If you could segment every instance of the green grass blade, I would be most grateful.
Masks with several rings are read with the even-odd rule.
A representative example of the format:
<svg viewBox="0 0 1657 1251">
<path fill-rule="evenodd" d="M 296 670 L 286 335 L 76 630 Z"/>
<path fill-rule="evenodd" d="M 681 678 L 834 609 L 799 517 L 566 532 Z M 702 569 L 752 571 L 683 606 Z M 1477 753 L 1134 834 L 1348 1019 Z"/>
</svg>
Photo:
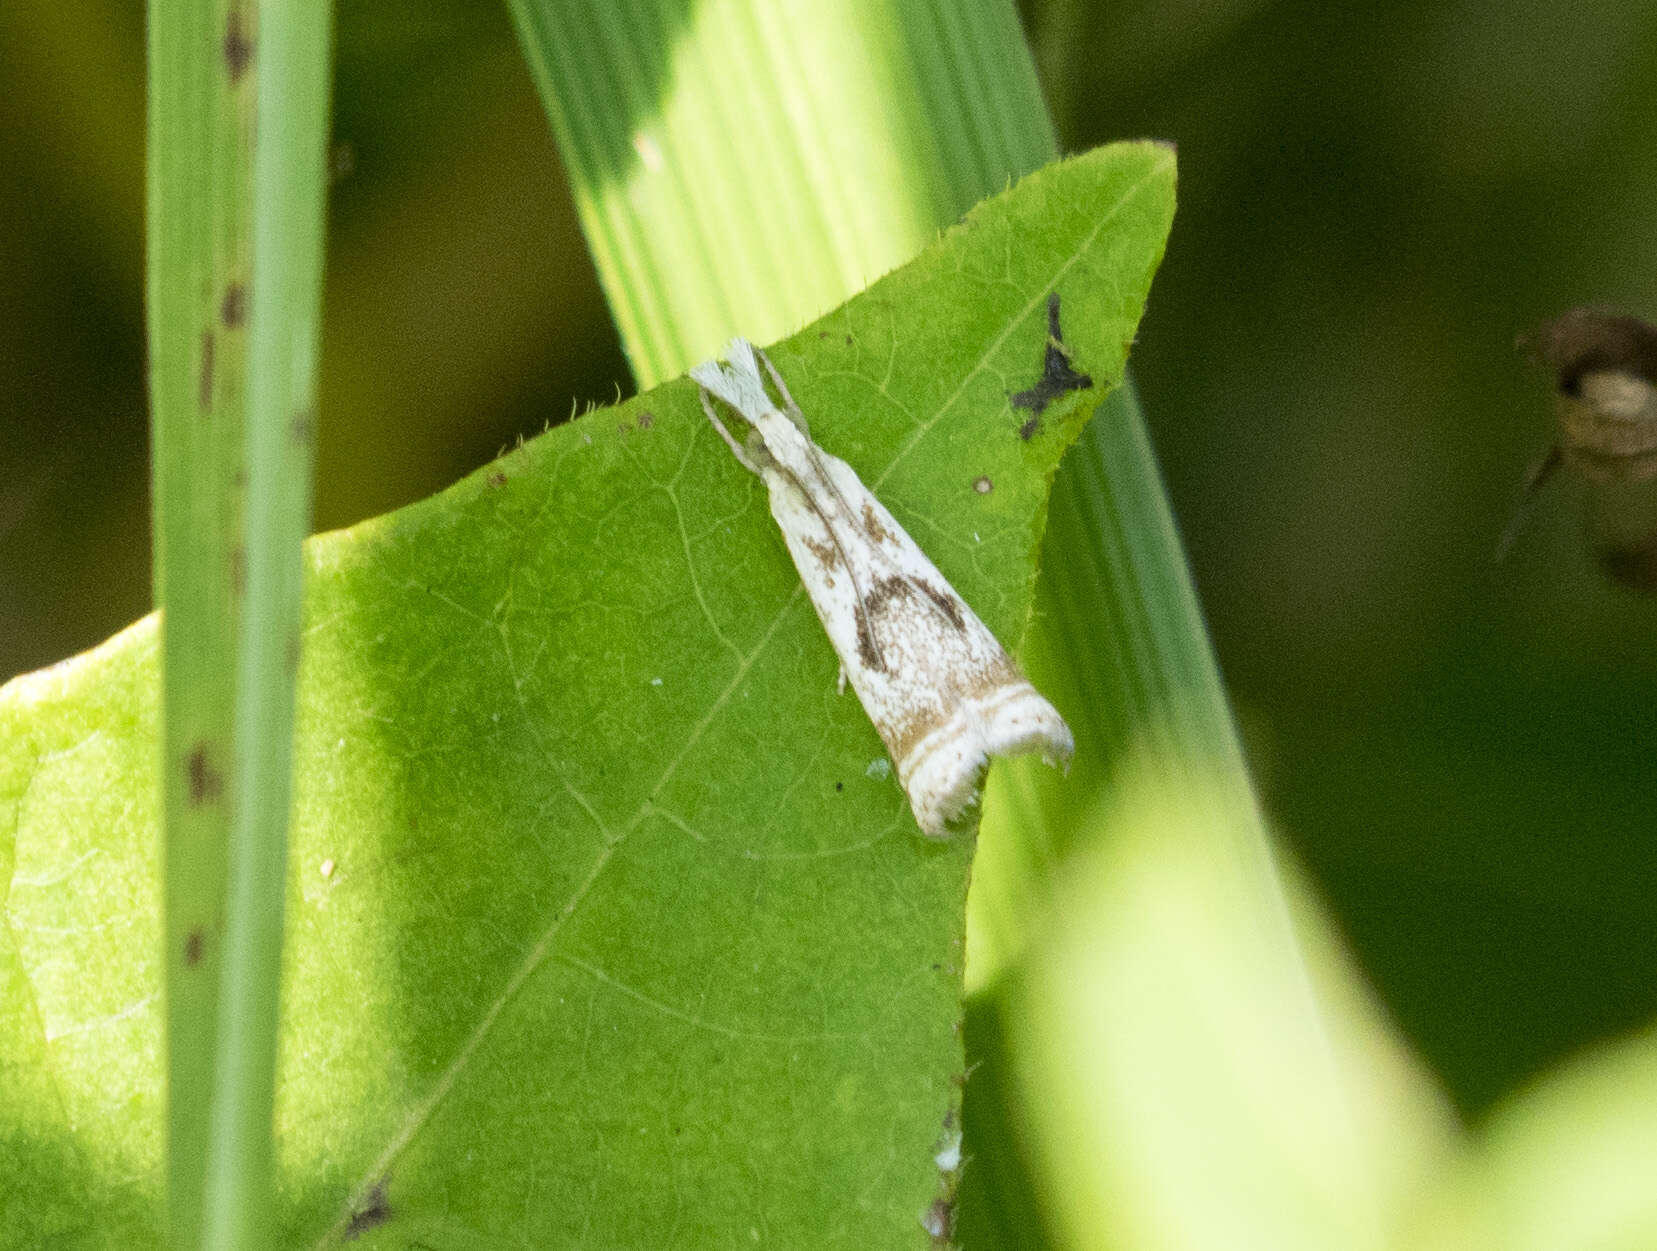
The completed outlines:
<svg viewBox="0 0 1657 1251">
<path fill-rule="evenodd" d="M 236 612 L 245 563 L 240 534 L 251 139 L 252 83 L 245 60 L 246 0 L 206 4 L 153 0 L 148 23 L 149 116 L 147 310 L 149 333 L 156 603 L 165 606 L 163 783 L 166 837 L 165 878 L 169 1181 L 168 1224 L 174 1246 L 192 1247 L 199 1241 L 223 943 L 223 923 L 231 806 Z"/>
<path fill-rule="evenodd" d="M 238 641 L 230 874 L 205 1211 L 205 1244 L 220 1247 L 256 1247 L 271 1238 L 270 1179 L 287 834 L 291 793 L 294 687 L 299 659 L 303 584 L 301 545 L 309 526 L 323 248 L 331 7 L 323 0 L 268 0 L 260 8 L 254 67 L 257 101 L 247 399 L 246 590 Z"/>
<path fill-rule="evenodd" d="M 761 343 L 790 332 L 908 259 L 973 203 L 1052 158 L 1056 152 L 1012 6 L 851 0 L 788 7 L 749 0 L 691 4 L 662 0 L 595 6 L 572 0 L 508 0 L 521 41 L 564 157 L 585 232 L 640 387 L 648 387 L 713 354 L 735 332 Z M 968 113 L 985 125 L 962 127 Z"/>
</svg>

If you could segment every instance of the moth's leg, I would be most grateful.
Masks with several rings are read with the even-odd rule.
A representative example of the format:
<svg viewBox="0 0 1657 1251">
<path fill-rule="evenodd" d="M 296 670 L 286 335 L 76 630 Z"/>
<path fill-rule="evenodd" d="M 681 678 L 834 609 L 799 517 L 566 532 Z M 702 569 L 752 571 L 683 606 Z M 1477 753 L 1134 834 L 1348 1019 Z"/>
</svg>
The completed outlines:
<svg viewBox="0 0 1657 1251">
<path fill-rule="evenodd" d="M 782 377 L 762 349 L 754 348 L 755 352 L 778 389 L 784 402 L 783 413 L 810 439 L 808 426 L 801 410 L 795 401 Z"/>
<path fill-rule="evenodd" d="M 726 443 L 739 463 L 757 475 L 763 476 L 764 466 L 745 446 L 737 441 L 718 417 L 705 389 L 699 388 L 699 398 L 705 414 L 718 433 Z"/>
</svg>

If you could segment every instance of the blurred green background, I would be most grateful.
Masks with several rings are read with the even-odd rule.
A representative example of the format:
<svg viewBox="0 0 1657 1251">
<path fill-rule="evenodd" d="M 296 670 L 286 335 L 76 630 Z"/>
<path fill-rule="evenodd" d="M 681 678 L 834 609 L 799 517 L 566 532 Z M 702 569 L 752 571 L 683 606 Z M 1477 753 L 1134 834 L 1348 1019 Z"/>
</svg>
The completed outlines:
<svg viewBox="0 0 1657 1251">
<path fill-rule="evenodd" d="M 1657 315 L 1657 9 L 1631 0 L 1501 0 L 1353 5 L 1255 0 L 1028 1 L 1023 15 L 1065 147 L 1149 134 L 1179 144 L 1182 207 L 1134 357 L 1137 379 L 1268 810 L 1318 882 L 1385 1003 L 1464 1109 L 1475 1114 L 1561 1055 L 1657 1016 L 1657 604 L 1600 582 L 1583 552 L 1571 484 L 1552 489 L 1504 566 L 1491 557 L 1526 465 L 1551 438 L 1546 378 L 1513 352 L 1514 333 L 1579 302 Z M 337 528 L 436 491 L 511 442 L 631 386 L 577 227 L 547 125 L 501 6 L 443 0 L 341 6 L 316 526 Z M 136 0 L 0 4 L 0 680 L 87 648 L 149 609 L 143 326 L 143 10 Z"/>
</svg>

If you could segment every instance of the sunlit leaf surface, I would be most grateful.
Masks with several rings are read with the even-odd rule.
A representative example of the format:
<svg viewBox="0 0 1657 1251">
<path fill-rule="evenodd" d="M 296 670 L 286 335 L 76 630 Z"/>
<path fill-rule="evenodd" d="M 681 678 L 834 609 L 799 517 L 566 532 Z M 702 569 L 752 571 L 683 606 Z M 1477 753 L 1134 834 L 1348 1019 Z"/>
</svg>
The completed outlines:
<svg viewBox="0 0 1657 1251">
<path fill-rule="evenodd" d="M 682 380 L 554 429 L 427 502 L 312 542 L 299 727 L 278 1123 L 284 1245 L 329 1246 L 928 1246 L 923 1215 L 951 1191 L 934 1157 L 952 1136 L 960 1098 L 962 909 L 972 845 L 923 841 L 855 697 L 836 693 L 836 663 L 767 512 L 762 485 L 736 464 Z M 822 444 L 852 464 L 996 633 L 1014 643 L 1027 619 L 1048 479 L 1079 424 L 1120 373 L 1172 213 L 1173 154 L 1143 143 L 1104 149 L 1044 170 L 977 210 L 916 261 L 771 351 Z M 154 1245 L 163 1147 L 154 621 L 143 622 L 85 656 L 0 691 L 0 852 L 7 927 L 0 933 L 0 1236 L 7 1244 Z M 1072 366 L 1093 385 L 1016 406 L 1044 377 L 1054 292 Z"/>
</svg>

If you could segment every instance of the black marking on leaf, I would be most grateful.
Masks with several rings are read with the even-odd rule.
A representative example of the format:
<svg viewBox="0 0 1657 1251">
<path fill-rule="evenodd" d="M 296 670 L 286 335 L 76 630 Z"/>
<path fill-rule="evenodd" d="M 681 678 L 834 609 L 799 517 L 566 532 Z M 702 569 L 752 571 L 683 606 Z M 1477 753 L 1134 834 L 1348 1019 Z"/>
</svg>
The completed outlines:
<svg viewBox="0 0 1657 1251">
<path fill-rule="evenodd" d="M 1086 389 L 1094 385 L 1091 376 L 1076 371 L 1071 364 L 1068 349 L 1064 346 L 1060 324 L 1060 296 L 1055 290 L 1048 298 L 1048 315 L 1049 331 L 1045 349 L 1041 376 L 1033 387 L 1011 395 L 1010 402 L 1013 407 L 1028 409 L 1032 416 L 1020 427 L 1019 436 L 1027 442 L 1039 429 L 1039 418 L 1048 405 L 1067 392 Z"/>
<path fill-rule="evenodd" d="M 365 1233 L 389 1222 L 393 1215 L 387 1196 L 388 1178 L 382 1178 L 373 1186 L 365 1197 L 363 1206 L 353 1211 L 343 1235 L 346 1240 L 353 1240 Z"/>
<path fill-rule="evenodd" d="M 196 968 L 200 963 L 204 954 L 205 938 L 203 930 L 199 927 L 192 929 L 186 937 L 184 949 L 184 960 L 186 968 Z"/>
<path fill-rule="evenodd" d="M 486 485 L 491 488 L 497 489 L 506 485 L 508 479 L 505 473 L 497 470 L 489 475 L 486 481 Z"/>
<path fill-rule="evenodd" d="M 302 447 L 310 445 L 315 436 L 316 422 L 314 411 L 308 408 L 299 411 L 293 417 L 290 430 L 292 438 L 295 444 Z"/>
<path fill-rule="evenodd" d="M 640 430 L 648 430 L 654 425 L 654 416 L 650 411 L 645 411 L 640 413 L 637 419 L 637 425 Z"/>
</svg>

